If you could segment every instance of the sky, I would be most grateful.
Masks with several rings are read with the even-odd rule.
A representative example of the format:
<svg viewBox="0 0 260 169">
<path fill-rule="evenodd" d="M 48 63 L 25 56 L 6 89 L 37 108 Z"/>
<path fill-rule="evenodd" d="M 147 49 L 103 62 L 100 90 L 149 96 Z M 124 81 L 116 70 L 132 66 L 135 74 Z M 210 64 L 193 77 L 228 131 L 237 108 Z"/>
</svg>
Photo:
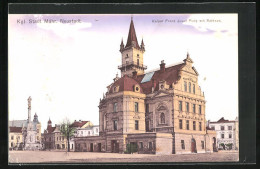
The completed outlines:
<svg viewBox="0 0 260 169">
<path fill-rule="evenodd" d="M 9 14 L 8 19 L 8 105 L 9 120 L 23 120 L 28 118 L 27 100 L 30 95 L 32 99 L 32 117 L 36 112 L 42 125 L 42 132 L 47 126 L 48 119 L 52 119 L 52 124 L 59 124 L 66 118 L 72 120 L 87 120 L 98 126 L 99 121 L 99 101 L 107 90 L 106 87 L 112 83 L 117 73 L 121 76 L 120 71 L 117 67 L 121 64 L 121 53 L 119 52 L 121 40 L 126 44 L 130 23 L 132 15 L 139 44 L 143 38 L 146 50 L 144 54 L 144 64 L 148 67 L 147 71 L 158 68 L 162 59 L 168 65 L 181 62 L 185 59 L 188 51 L 199 76 L 199 84 L 204 92 L 206 101 L 206 120 L 216 121 L 222 117 L 233 121 L 238 115 L 238 23 L 237 14 L 129 14 L 69 15 L 21 15 Z M 45 19 L 57 21 L 52 23 L 44 23 Z M 77 23 L 67 23 L 73 19 Z"/>
</svg>

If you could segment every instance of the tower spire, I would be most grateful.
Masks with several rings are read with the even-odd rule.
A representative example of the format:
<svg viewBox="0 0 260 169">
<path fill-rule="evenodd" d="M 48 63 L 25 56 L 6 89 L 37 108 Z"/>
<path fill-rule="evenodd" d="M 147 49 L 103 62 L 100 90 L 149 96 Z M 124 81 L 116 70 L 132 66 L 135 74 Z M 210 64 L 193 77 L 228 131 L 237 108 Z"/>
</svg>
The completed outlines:
<svg viewBox="0 0 260 169">
<path fill-rule="evenodd" d="M 138 49 L 140 49 L 136 35 L 135 29 L 134 26 L 133 19 L 131 16 L 131 20 L 128 36 L 127 43 L 125 47 L 127 48 L 128 47 L 132 47 L 132 46 Z"/>
</svg>

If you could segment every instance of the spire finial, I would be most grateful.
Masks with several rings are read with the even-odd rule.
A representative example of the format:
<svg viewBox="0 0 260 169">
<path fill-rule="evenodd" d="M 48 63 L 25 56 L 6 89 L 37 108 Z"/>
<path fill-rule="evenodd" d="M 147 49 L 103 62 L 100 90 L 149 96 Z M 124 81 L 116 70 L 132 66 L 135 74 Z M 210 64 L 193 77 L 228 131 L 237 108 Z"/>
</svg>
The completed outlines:
<svg viewBox="0 0 260 169">
<path fill-rule="evenodd" d="M 131 14 L 131 21 L 133 21 L 133 14 Z"/>
</svg>

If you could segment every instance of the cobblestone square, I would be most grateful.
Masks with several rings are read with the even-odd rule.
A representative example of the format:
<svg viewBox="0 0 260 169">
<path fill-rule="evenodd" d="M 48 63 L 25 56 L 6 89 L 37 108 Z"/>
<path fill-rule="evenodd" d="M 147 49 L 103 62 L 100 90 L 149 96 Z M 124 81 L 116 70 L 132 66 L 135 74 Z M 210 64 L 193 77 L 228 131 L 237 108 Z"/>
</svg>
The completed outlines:
<svg viewBox="0 0 260 169">
<path fill-rule="evenodd" d="M 234 162 L 238 161 L 239 157 L 239 152 L 224 152 L 193 154 L 182 154 L 162 155 L 140 154 L 129 154 L 107 153 L 80 152 L 73 152 L 65 153 L 67 152 L 47 151 L 9 151 L 9 164 L 26 163 L 111 163 L 109 162 L 116 163 L 139 163 L 146 162 L 150 163 L 159 162 Z"/>
</svg>

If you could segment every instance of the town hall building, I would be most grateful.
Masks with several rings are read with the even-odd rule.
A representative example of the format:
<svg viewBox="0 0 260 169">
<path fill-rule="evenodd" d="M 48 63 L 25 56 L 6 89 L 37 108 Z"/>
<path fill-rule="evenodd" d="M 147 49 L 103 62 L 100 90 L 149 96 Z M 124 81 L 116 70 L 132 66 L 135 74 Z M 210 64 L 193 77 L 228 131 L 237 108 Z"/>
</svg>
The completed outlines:
<svg viewBox="0 0 260 169">
<path fill-rule="evenodd" d="M 127 147 L 137 147 L 136 151 L 139 153 L 162 154 L 204 153 L 207 152 L 213 152 L 216 148 L 216 131 L 206 129 L 205 108 L 205 99 L 204 94 L 198 84 L 198 71 L 192 66 L 193 61 L 188 53 L 182 62 L 168 67 L 165 62 L 161 61 L 159 70 L 144 72 L 148 68 L 144 64 L 144 57 L 145 47 L 143 38 L 139 46 L 133 20 L 131 19 L 127 42 L 125 46 L 122 39 L 120 50 L 122 57 L 122 64 L 117 68 L 121 70 L 121 78 L 117 76 L 114 78 L 114 82 L 107 87 L 107 92 L 99 104 L 99 136 L 87 137 L 75 137 L 76 151 L 93 151 L 119 153 L 123 153 L 127 151 Z"/>
</svg>

